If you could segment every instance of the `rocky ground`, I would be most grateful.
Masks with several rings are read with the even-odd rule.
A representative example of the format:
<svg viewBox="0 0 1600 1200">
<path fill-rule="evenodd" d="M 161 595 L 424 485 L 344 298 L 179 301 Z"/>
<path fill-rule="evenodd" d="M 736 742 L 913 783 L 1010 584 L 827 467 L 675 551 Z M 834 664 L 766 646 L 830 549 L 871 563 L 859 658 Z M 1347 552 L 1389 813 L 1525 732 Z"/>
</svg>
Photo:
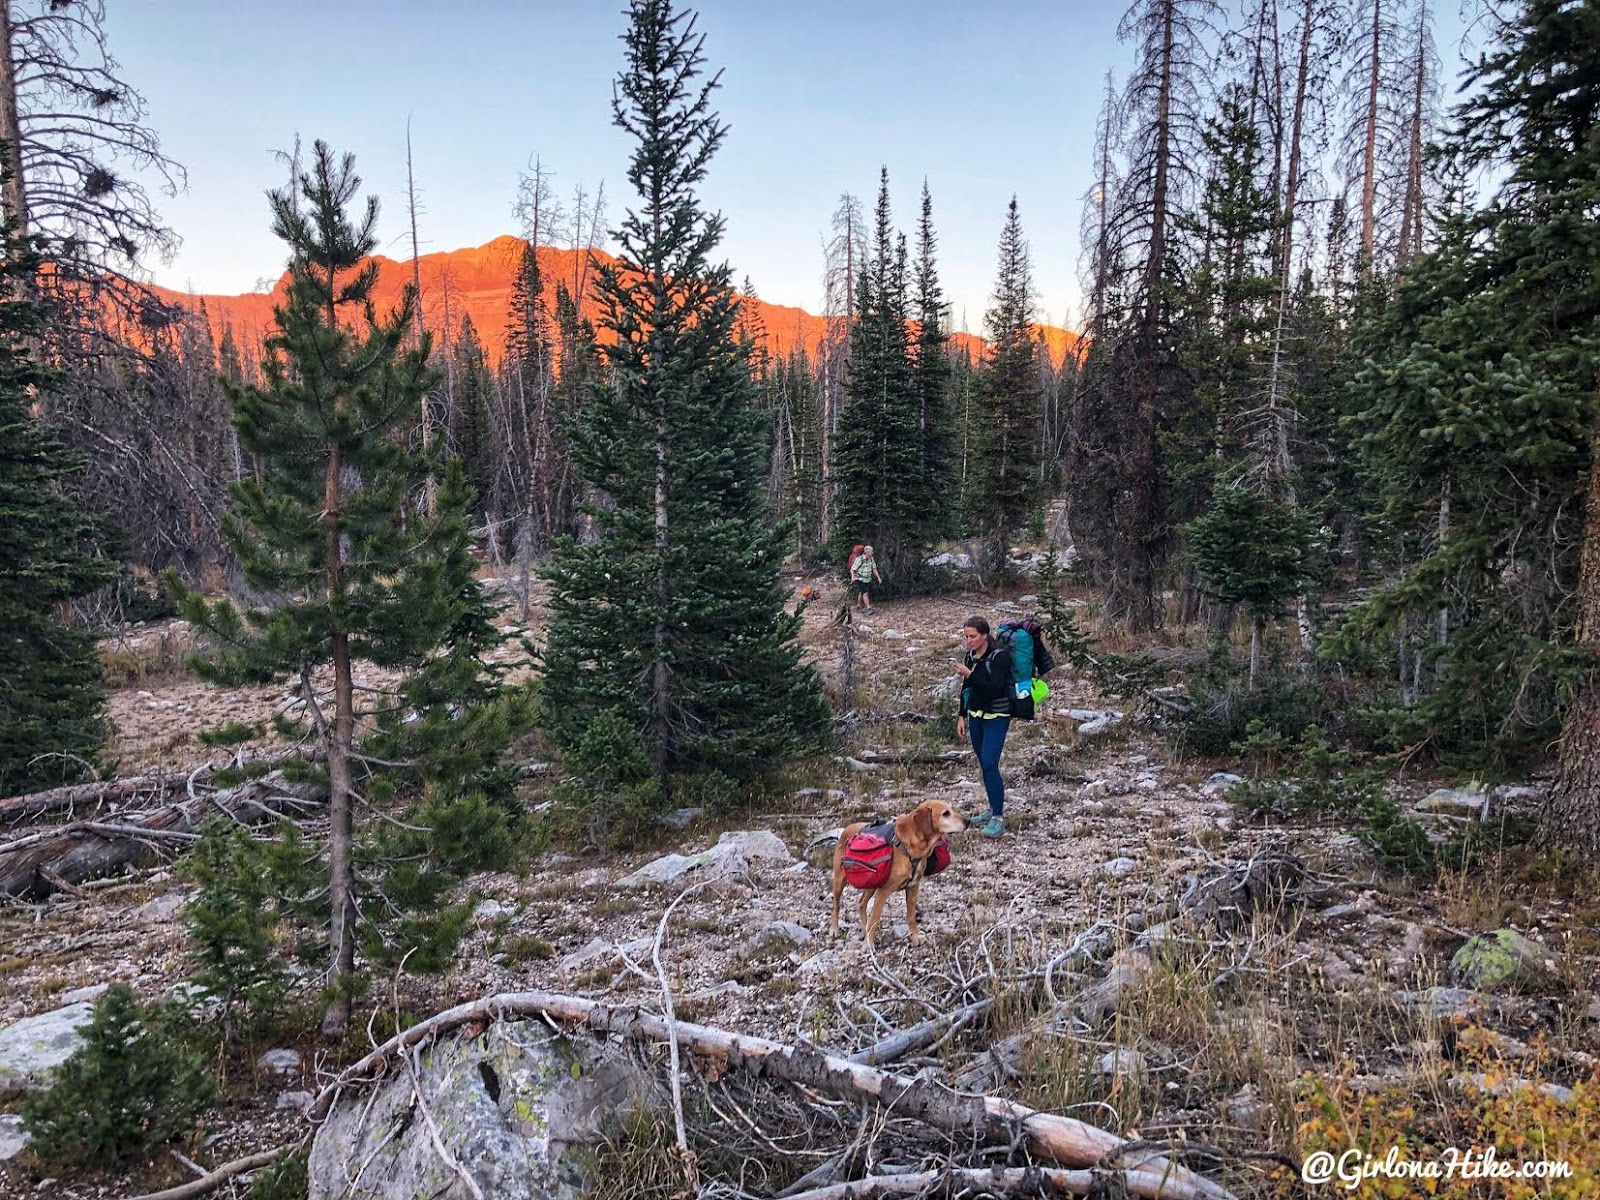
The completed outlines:
<svg viewBox="0 0 1600 1200">
<path fill-rule="evenodd" d="M 1014 724 L 1004 761 L 1009 789 L 1006 837 L 957 836 L 952 869 L 922 888 L 923 947 L 907 944 L 901 900 L 892 901 L 874 960 L 862 952 L 851 902 L 842 946 L 827 941 L 829 834 L 847 821 L 902 812 L 935 795 L 977 814 L 984 804 L 974 765 L 935 716 L 962 620 L 973 611 L 1001 617 L 1025 606 L 978 593 L 881 604 L 876 615 L 837 625 L 841 589 L 824 578 L 794 579 L 823 593 L 807 608 L 804 639 L 833 690 L 857 716 L 842 754 L 793 776 L 778 809 L 691 822 L 644 850 L 599 857 L 565 845 L 512 874 L 475 878 L 476 926 L 447 978 L 386 981 L 379 990 L 414 1015 L 497 990 L 546 989 L 653 1007 L 661 994 L 648 962 L 664 911 L 685 886 L 721 873 L 677 906 L 661 942 L 681 1018 L 786 1041 L 800 1038 L 850 1053 L 989 980 L 1041 967 L 1088 936 L 1096 942 L 1055 981 L 1076 1020 L 1048 1070 L 1025 1063 L 987 1081 L 1041 1107 L 1094 1102 L 1104 1123 L 1152 1136 L 1184 1124 L 1248 1148 L 1290 1149 L 1296 1132 L 1290 1084 L 1308 1067 L 1373 1090 L 1460 1073 L 1440 1051 L 1440 1027 L 1471 1011 L 1519 1047 L 1540 1034 L 1556 1048 L 1542 1077 L 1569 1084 L 1591 1073 L 1600 1045 L 1599 950 L 1593 877 L 1543 869 L 1518 859 L 1424 883 L 1383 870 L 1347 824 L 1260 824 L 1233 803 L 1217 773 L 1235 764 L 1182 758 L 1153 730 L 1093 718 L 1115 708 L 1082 680 L 1060 677 L 1042 719 Z M 123 979 L 151 998 L 185 981 L 184 884 L 160 864 L 108 885 L 0 911 L 0 1026 L 87 1000 L 107 982 Z M 121 1178 L 95 1174 L 53 1180 L 25 1154 L 0 1165 L 0 1195 L 121 1196 L 194 1177 L 179 1155 L 209 1166 L 291 1138 L 302 1093 L 365 1047 L 365 1035 L 331 1051 L 310 1038 L 282 1043 L 276 1064 L 233 1063 L 222 1103 L 193 1144 Z M 264 725 L 289 698 L 281 687 L 223 691 L 178 673 L 132 681 L 111 702 L 122 771 L 203 762 L 195 732 L 230 720 Z M 1253 918 L 1206 927 L 1173 953 L 1175 904 L 1200 882 L 1270 851 L 1294 855 L 1305 870 Z M 1513 989 L 1452 988 L 1448 961 L 1469 935 L 1510 926 L 1538 944 L 1534 964 Z M 1029 1025 L 1023 1013 L 951 1042 L 931 1067 L 956 1076 Z M 667 853 L 701 854 L 729 835 L 714 861 L 665 884 L 630 879 Z M 1404 777 L 1396 792 L 1413 803 L 1447 780 Z M 1503 808 L 1536 804 L 1537 790 L 1502 796 Z M 171 626 L 129 636 L 182 638 Z M 1104 1000 L 1106 978 L 1124 985 Z"/>
</svg>

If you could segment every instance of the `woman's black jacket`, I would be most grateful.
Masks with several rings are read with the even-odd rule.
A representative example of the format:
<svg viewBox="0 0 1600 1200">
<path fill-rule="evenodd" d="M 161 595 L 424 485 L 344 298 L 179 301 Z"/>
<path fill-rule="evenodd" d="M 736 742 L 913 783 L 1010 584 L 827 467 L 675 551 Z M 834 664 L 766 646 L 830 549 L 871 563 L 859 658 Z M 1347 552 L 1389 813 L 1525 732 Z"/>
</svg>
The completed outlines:
<svg viewBox="0 0 1600 1200">
<path fill-rule="evenodd" d="M 1010 649 L 992 637 L 986 652 L 980 659 L 968 649 L 964 662 L 973 672 L 966 679 L 962 695 L 961 715 L 979 712 L 1008 715 L 1012 713 L 1012 702 L 1014 690 L 1014 670 Z"/>
</svg>

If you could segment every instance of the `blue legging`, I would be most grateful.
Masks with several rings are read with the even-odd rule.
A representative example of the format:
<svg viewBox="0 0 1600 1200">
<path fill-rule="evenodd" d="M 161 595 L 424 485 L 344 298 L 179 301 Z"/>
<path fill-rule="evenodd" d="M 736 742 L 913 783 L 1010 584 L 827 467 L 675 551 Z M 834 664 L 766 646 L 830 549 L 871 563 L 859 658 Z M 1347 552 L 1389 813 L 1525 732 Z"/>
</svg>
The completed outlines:
<svg viewBox="0 0 1600 1200">
<path fill-rule="evenodd" d="M 969 737 L 980 766 L 991 814 L 998 816 L 1003 814 L 1005 794 L 1004 784 L 999 768 L 999 761 L 1012 717 L 968 718 Z"/>
</svg>

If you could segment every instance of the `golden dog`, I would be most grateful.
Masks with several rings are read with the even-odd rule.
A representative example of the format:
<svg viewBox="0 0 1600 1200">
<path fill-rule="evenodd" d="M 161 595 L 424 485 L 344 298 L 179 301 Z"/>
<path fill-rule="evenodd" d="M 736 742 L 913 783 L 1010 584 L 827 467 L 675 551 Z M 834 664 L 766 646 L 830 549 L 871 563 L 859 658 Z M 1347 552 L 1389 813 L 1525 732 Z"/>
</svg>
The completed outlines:
<svg viewBox="0 0 1600 1200">
<path fill-rule="evenodd" d="M 889 897 L 893 892 L 905 890 L 910 942 L 922 941 L 917 926 L 917 894 L 927 862 L 941 835 L 966 831 L 968 819 L 944 800 L 928 800 L 893 821 L 895 844 L 889 875 L 884 884 L 875 890 L 861 892 L 858 914 L 863 926 L 865 944 L 870 951 L 874 948 L 875 932 Z M 832 859 L 832 908 L 830 936 L 838 936 L 842 894 L 846 884 L 844 861 L 849 840 L 869 824 L 865 821 L 846 826 L 840 835 Z M 869 900 L 873 902 L 870 919 L 867 912 Z"/>
</svg>

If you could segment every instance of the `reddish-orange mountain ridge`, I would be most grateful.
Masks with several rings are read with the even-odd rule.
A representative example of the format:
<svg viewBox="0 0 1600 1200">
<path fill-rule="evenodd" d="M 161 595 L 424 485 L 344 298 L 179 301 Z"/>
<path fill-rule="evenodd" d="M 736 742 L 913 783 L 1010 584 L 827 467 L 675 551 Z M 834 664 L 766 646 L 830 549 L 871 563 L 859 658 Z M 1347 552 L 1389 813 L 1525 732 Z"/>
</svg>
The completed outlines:
<svg viewBox="0 0 1600 1200">
<path fill-rule="evenodd" d="M 521 237 L 501 236 L 482 246 L 423 255 L 418 261 L 425 324 L 439 336 L 454 336 L 463 315 L 469 316 L 492 361 L 498 362 L 503 354 L 508 307 L 514 275 L 526 243 Z M 257 349 L 273 324 L 273 308 L 282 301 L 288 275 L 283 276 L 271 292 L 229 296 L 184 294 L 156 287 L 161 298 L 198 313 L 202 303 L 216 336 L 229 326 L 241 348 Z M 799 343 L 814 355 L 826 334 L 826 318 L 792 307 L 746 298 L 747 321 L 764 331 L 768 350 L 782 357 Z M 537 251 L 540 270 L 552 296 L 556 280 L 565 281 L 572 294 L 581 296 L 584 315 L 595 321 L 594 268 L 583 252 L 542 246 Z M 413 263 L 375 256 L 379 271 L 375 297 L 380 310 L 397 302 L 405 285 L 413 281 Z M 1055 363 L 1077 344 L 1075 333 L 1053 326 L 1037 327 Z M 954 342 L 977 356 L 984 346 L 980 338 L 960 333 L 953 335 Z M 595 250 L 594 260 L 604 264 L 614 260 L 603 251 Z"/>
</svg>

